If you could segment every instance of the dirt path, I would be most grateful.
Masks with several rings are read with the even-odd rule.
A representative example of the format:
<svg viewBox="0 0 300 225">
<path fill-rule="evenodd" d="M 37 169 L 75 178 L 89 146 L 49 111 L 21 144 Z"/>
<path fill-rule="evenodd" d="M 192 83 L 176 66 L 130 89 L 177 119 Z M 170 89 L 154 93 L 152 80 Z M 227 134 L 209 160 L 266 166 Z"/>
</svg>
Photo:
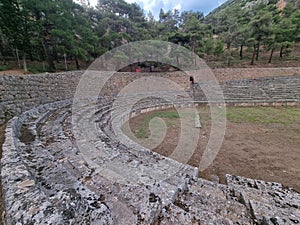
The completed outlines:
<svg viewBox="0 0 300 225">
<path fill-rule="evenodd" d="M 0 71 L 0 75 L 23 75 L 24 74 L 24 70 L 20 69 L 18 70 L 12 70 Z"/>
<path fill-rule="evenodd" d="M 270 119 L 265 123 L 242 121 L 241 122 L 227 121 L 227 126 L 225 138 L 222 147 L 212 165 L 207 169 L 200 173 L 200 177 L 210 180 L 216 179 L 216 174 L 220 179 L 221 184 L 225 182 L 224 178 L 225 174 L 230 174 L 268 181 L 279 182 L 300 192 L 300 142 L 299 138 L 300 132 L 300 114 L 296 114 L 297 118 L 293 123 L 286 125 L 287 121 L 282 119 L 282 123 L 273 123 Z M 167 135 L 163 143 L 158 147 L 154 151 L 166 156 L 170 155 L 172 151 L 177 145 L 180 128 L 179 119 L 165 119 L 167 124 L 171 124 L 168 129 Z M 207 144 L 210 132 L 209 113 L 205 110 L 201 113 L 203 126 L 197 148 L 188 163 L 193 166 L 198 167 L 203 152 Z M 147 115 L 140 115 L 129 122 L 133 130 L 138 130 Z"/>
<path fill-rule="evenodd" d="M 205 178 L 211 179 L 213 174 L 215 174 L 221 178 L 221 182 L 224 182 L 224 177 L 226 173 L 262 180 L 278 182 L 295 189 L 300 192 L 300 167 L 299 163 L 300 159 L 300 153 L 299 132 L 284 127 L 280 125 L 239 124 L 229 122 L 227 125 L 227 130 L 222 148 L 211 166 L 200 175 Z M 201 157 L 200 153 L 203 148 L 199 148 L 189 163 L 192 165 L 197 166 L 198 161 Z"/>
</svg>

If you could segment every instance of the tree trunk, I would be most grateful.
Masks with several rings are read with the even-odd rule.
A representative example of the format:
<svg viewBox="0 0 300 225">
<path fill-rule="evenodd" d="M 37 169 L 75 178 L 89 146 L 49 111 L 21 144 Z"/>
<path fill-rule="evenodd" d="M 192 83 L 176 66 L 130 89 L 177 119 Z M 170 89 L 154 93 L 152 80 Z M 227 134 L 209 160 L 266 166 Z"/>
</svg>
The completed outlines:
<svg viewBox="0 0 300 225">
<path fill-rule="evenodd" d="M 17 48 L 16 49 L 16 55 L 19 69 L 20 67 L 21 69 L 21 65 L 19 56 L 19 52 Z"/>
<path fill-rule="evenodd" d="M 56 70 L 55 64 L 54 63 L 53 50 L 53 46 L 50 44 L 49 44 L 45 39 L 43 44 L 46 58 L 46 60 L 48 64 L 48 71 L 51 72 L 55 72 Z"/>
<path fill-rule="evenodd" d="M 260 42 L 258 42 L 257 47 L 256 56 L 256 60 L 257 62 L 259 58 L 260 46 Z"/>
<path fill-rule="evenodd" d="M 44 73 L 46 70 L 44 61 L 42 63 Z"/>
<path fill-rule="evenodd" d="M 5 55 L 2 55 L 1 53 L 2 59 L 2 65 L 6 65 L 6 60 Z"/>
<path fill-rule="evenodd" d="M 24 53 L 23 56 L 23 69 L 25 74 L 28 72 L 26 58 L 26 53 Z"/>
<path fill-rule="evenodd" d="M 283 52 L 284 46 L 281 46 L 280 51 L 280 58 L 284 57 L 283 56 Z"/>
<path fill-rule="evenodd" d="M 53 53 L 55 60 L 57 63 L 60 63 L 58 55 L 56 50 L 54 50 Z"/>
<path fill-rule="evenodd" d="M 230 67 L 231 63 L 231 56 L 228 56 L 227 59 L 227 67 Z"/>
<path fill-rule="evenodd" d="M 67 72 L 68 68 L 67 61 L 67 56 L 65 52 L 63 56 L 64 56 L 65 71 L 66 70 Z"/>
<path fill-rule="evenodd" d="M 240 47 L 240 60 L 244 59 L 243 58 L 243 45 L 244 47 L 243 42 Z"/>
<path fill-rule="evenodd" d="M 227 42 L 227 49 L 230 50 L 231 46 L 231 42 Z"/>
<path fill-rule="evenodd" d="M 80 70 L 80 65 L 77 57 L 75 57 L 75 61 L 77 70 Z"/>
<path fill-rule="evenodd" d="M 46 45 L 45 48 L 45 52 L 48 65 L 49 69 L 48 67 L 49 72 L 55 72 L 56 70 L 56 68 L 54 63 L 53 50 L 52 52 L 53 48 L 53 47 L 49 45 Z"/>
<path fill-rule="evenodd" d="M 2 65 L 6 65 L 6 58 L 4 53 L 3 55 L 3 48 L 1 48 L 0 55 L 2 59 Z"/>
<path fill-rule="evenodd" d="M 272 48 L 271 52 L 268 63 L 271 63 L 272 62 L 273 52 L 274 54 L 274 49 Z"/>
<path fill-rule="evenodd" d="M 133 72 L 134 72 L 133 69 L 133 64 L 132 66 L 133 62 L 132 57 L 132 51 L 131 46 L 129 43 L 128 50 L 128 55 L 129 57 L 128 58 L 129 62 L 128 62 L 130 66 L 130 71 Z"/>
<path fill-rule="evenodd" d="M 32 49 L 29 53 L 29 55 L 30 61 L 34 61 L 33 53 L 31 52 L 33 51 Z"/>
<path fill-rule="evenodd" d="M 45 26 L 45 29 L 43 35 L 43 44 L 46 60 L 48 64 L 48 71 L 51 72 L 55 72 L 56 70 L 56 68 L 54 62 L 54 49 L 52 44 L 51 29 L 51 24 L 47 24 L 43 26 Z"/>
<path fill-rule="evenodd" d="M 254 65 L 254 63 L 256 52 L 256 48 L 255 43 L 253 47 L 253 52 L 251 61 L 251 65 Z"/>
</svg>

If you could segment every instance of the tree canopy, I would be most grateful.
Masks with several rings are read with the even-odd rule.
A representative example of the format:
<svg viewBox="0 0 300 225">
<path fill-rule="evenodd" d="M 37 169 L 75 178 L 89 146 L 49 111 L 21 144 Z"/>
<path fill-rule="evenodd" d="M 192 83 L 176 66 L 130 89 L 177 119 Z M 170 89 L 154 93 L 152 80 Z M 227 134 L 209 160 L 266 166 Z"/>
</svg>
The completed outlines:
<svg viewBox="0 0 300 225">
<path fill-rule="evenodd" d="M 123 0 L 99 0 L 95 9 L 87 4 L 79 4 L 71 0 L 2 0 L 0 4 L 0 55 L 4 61 L 9 58 L 16 58 L 20 65 L 23 60 L 23 68 L 26 69 L 26 60 L 47 61 L 47 71 L 56 71 L 56 63 L 63 59 L 73 60 L 76 64 L 77 69 L 80 69 L 80 61 L 90 62 L 107 51 L 126 43 L 142 40 L 160 40 L 169 41 L 184 46 L 197 54 L 201 57 L 226 54 L 230 59 L 232 47 L 239 48 L 239 58 L 243 59 L 245 47 L 252 49 L 253 53 L 251 63 L 259 59 L 262 46 L 266 51 L 270 51 L 270 57 L 269 62 L 271 62 L 274 51 L 279 51 L 282 58 L 288 52 L 290 48 L 300 40 L 300 0 L 290 0 L 284 9 L 278 9 L 276 1 L 230 0 L 205 17 L 202 12 L 187 11 L 181 12 L 177 10 L 169 11 L 160 10 L 159 17 L 156 21 L 152 12 L 145 13 L 140 6 L 135 3 L 130 4 Z"/>
</svg>

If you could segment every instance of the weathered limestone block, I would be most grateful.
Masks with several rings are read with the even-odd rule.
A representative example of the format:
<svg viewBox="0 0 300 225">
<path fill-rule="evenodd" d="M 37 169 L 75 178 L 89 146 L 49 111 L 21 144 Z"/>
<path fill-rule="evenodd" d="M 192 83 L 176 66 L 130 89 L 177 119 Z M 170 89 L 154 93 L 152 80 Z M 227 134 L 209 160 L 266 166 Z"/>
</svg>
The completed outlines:
<svg viewBox="0 0 300 225">
<path fill-rule="evenodd" d="M 252 215 L 255 220 L 262 224 L 274 224 L 276 220 L 278 224 L 295 224 L 300 223 L 300 194 L 278 183 L 261 181 L 259 180 L 254 180 L 246 178 L 229 175 L 226 175 L 226 180 L 229 187 L 233 188 L 235 196 L 240 198 L 241 202 L 249 209 Z"/>
</svg>

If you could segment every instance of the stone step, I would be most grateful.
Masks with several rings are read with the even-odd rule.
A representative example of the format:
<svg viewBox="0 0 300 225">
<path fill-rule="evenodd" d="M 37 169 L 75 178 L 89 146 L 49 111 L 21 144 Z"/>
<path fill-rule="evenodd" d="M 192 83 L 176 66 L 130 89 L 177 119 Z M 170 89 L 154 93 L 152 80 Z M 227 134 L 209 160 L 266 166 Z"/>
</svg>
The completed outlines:
<svg viewBox="0 0 300 225">
<path fill-rule="evenodd" d="M 240 199 L 240 200 L 250 211 L 256 221 L 262 224 L 266 224 L 270 225 L 275 224 L 295 224 L 300 223 L 300 195 L 296 192 L 291 189 L 285 187 L 279 183 L 256 180 L 235 176 L 230 175 L 226 175 L 226 182 L 229 187 L 233 189 L 234 196 Z"/>
</svg>

